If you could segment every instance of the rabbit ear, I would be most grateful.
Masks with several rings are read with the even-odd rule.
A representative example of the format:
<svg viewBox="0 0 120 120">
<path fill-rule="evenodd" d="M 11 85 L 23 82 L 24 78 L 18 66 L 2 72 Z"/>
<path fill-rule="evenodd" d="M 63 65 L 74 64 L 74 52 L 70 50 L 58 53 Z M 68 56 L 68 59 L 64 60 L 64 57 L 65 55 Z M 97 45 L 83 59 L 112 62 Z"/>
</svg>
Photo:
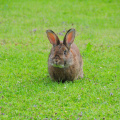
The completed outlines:
<svg viewBox="0 0 120 120">
<path fill-rule="evenodd" d="M 63 43 L 65 45 L 69 48 L 71 47 L 69 46 L 73 43 L 75 36 L 75 29 L 71 29 L 69 30 L 68 30 L 64 38 Z"/>
<path fill-rule="evenodd" d="M 50 42 L 53 46 L 59 45 L 60 43 L 60 41 L 57 35 L 51 30 L 46 30 L 47 36 Z"/>
</svg>

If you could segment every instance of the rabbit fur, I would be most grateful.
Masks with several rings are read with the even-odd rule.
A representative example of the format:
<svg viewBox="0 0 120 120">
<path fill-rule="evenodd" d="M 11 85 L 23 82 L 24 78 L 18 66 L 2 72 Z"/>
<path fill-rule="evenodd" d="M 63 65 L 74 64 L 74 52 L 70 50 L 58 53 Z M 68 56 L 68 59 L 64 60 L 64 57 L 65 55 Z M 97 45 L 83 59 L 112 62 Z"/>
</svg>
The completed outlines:
<svg viewBox="0 0 120 120">
<path fill-rule="evenodd" d="M 82 56 L 80 54 L 78 47 L 73 43 L 75 36 L 75 29 L 71 29 L 69 30 L 68 30 L 64 38 L 63 42 L 60 41 L 58 37 L 52 30 L 48 30 L 46 31 L 48 39 L 53 46 L 50 52 L 48 60 L 48 71 L 52 80 L 55 81 L 59 82 L 62 81 L 62 82 L 69 81 L 75 81 L 73 80 L 83 78 L 83 63 Z"/>
</svg>

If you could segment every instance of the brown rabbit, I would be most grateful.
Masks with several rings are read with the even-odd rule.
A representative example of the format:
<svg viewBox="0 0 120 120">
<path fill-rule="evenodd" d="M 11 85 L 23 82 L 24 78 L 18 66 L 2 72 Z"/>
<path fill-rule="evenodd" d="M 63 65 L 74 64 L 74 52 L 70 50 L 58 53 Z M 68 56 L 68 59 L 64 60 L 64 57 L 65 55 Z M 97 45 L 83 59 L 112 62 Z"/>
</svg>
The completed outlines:
<svg viewBox="0 0 120 120">
<path fill-rule="evenodd" d="M 53 46 L 50 53 L 48 61 L 48 71 L 50 75 L 50 76 L 54 81 L 58 81 L 58 82 L 62 81 L 63 82 L 68 81 L 72 81 L 76 79 L 83 78 L 83 61 L 78 48 L 73 42 L 75 37 L 75 29 L 72 29 L 68 30 L 64 38 L 63 42 L 60 42 L 59 38 L 58 37 L 52 30 L 46 30 L 47 36 L 50 42 Z"/>
</svg>

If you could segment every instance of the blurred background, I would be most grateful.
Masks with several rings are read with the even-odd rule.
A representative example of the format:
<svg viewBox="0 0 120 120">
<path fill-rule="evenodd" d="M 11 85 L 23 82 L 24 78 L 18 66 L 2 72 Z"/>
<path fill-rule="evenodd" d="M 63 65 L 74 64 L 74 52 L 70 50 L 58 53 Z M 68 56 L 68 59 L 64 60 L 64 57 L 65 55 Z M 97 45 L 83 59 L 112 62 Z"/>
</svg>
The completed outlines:
<svg viewBox="0 0 120 120">
<path fill-rule="evenodd" d="M 55 119 L 59 118 L 64 120 L 67 119 L 72 119 L 74 120 L 81 117 L 84 119 L 112 119 L 116 120 L 120 117 L 119 108 L 119 96 L 120 64 L 120 0 L 18 0 L 0 0 L 0 119 L 50 119 Z M 52 82 L 49 76 L 47 68 L 48 55 L 52 46 L 49 42 L 46 35 L 46 30 L 49 29 L 53 30 L 59 37 L 62 42 L 66 31 L 71 28 L 76 28 L 76 33 L 75 42 L 77 45 L 83 58 L 84 64 L 83 68 L 84 72 L 84 79 L 71 83 L 59 84 Z"/>
</svg>

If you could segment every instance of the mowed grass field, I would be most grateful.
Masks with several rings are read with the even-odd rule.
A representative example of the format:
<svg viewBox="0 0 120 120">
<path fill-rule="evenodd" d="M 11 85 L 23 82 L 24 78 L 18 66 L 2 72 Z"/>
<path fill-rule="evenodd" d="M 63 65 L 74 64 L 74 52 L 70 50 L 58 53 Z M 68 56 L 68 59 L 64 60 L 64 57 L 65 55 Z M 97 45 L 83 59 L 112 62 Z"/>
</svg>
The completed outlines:
<svg viewBox="0 0 120 120">
<path fill-rule="evenodd" d="M 55 119 L 64 120 L 119 120 L 120 118 L 120 1 L 118 0 L 44 0 L 0 0 L 0 120 L 22 120 L 26 119 L 43 120 L 57 120 Z M 61 83 L 53 82 L 49 76 L 47 63 L 50 50 L 52 46 L 48 41 L 45 30 L 50 29 L 57 33 L 60 39 L 63 40 L 66 31 L 71 28 L 76 28 L 76 37 L 74 41 L 77 45 L 83 58 L 84 64 L 83 68 L 84 70 L 84 78 L 73 82 L 69 82 Z"/>
</svg>

